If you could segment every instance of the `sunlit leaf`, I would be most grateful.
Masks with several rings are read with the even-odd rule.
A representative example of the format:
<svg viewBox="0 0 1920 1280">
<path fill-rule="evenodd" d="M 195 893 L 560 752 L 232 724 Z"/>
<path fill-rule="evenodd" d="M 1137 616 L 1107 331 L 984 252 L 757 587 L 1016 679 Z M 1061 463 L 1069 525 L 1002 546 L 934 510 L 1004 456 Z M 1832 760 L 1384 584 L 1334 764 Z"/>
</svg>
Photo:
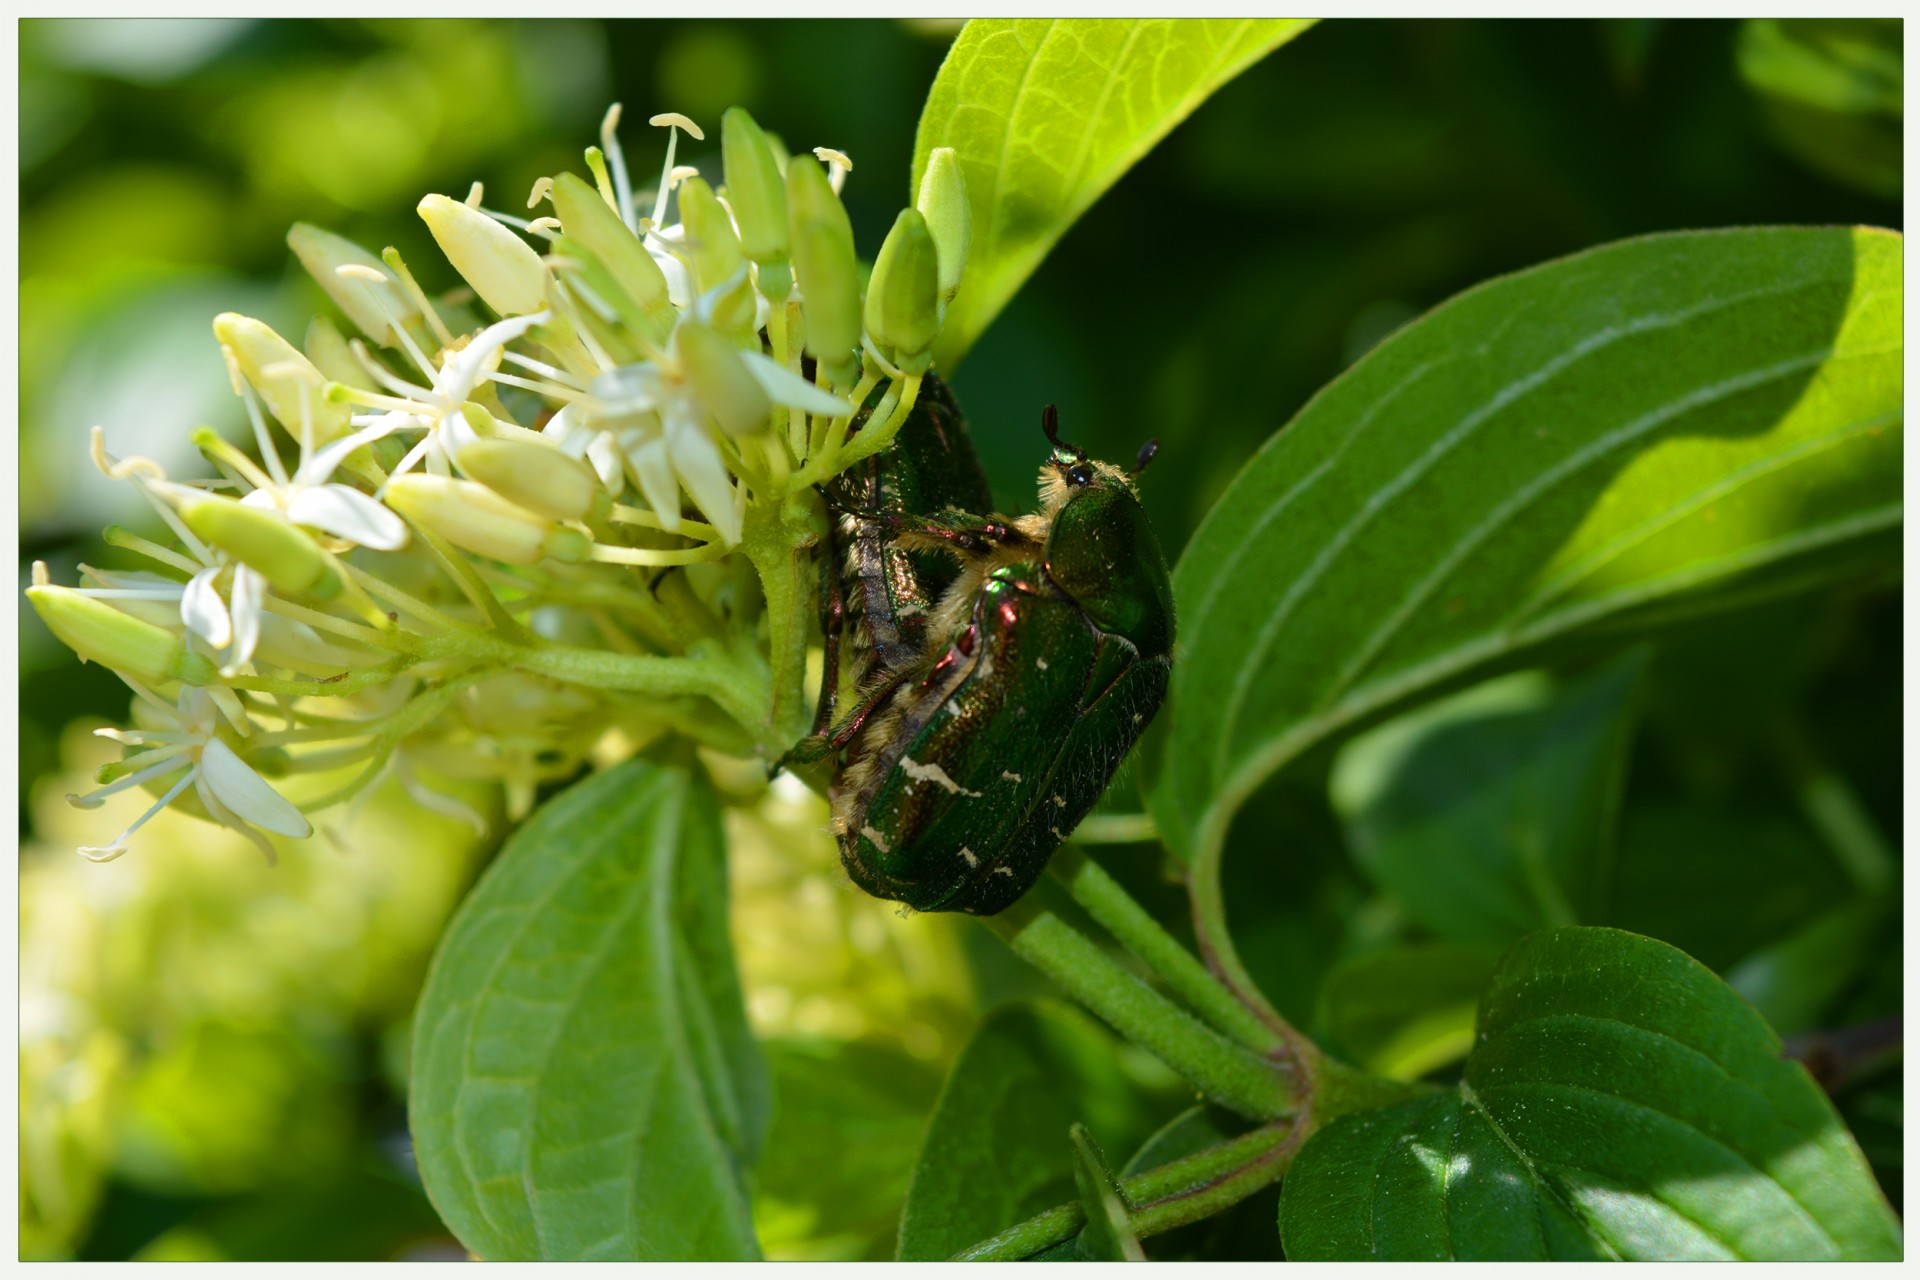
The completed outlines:
<svg viewBox="0 0 1920 1280">
<path fill-rule="evenodd" d="M 935 353 L 938 366 L 950 371 L 1069 226 L 1134 163 L 1221 85 L 1311 24 L 1311 19 L 973 19 L 955 41 L 930 92 L 916 136 L 911 185 L 916 192 L 934 148 L 955 147 L 964 173 L 972 219 L 972 237 L 963 284 L 947 312 Z"/>
<path fill-rule="evenodd" d="M 1190 542 L 1175 575 L 1181 614 L 1166 749 L 1151 795 L 1160 831 L 1192 860 L 1204 927 L 1221 942 L 1217 857 L 1234 813 L 1265 780 L 1309 751 L 1392 711 L 1575 635 L 1620 631 L 1898 564 L 1902 449 L 1901 238 L 1881 230 L 1810 228 L 1683 233 L 1619 242 L 1480 286 L 1400 330 L 1329 386 L 1251 460 Z"/>
<path fill-rule="evenodd" d="M 1471 1047 L 1476 1004 L 1497 959 L 1497 952 L 1458 945 L 1429 943 L 1376 950 L 1343 962 L 1329 973 L 1321 989 L 1318 1025 L 1325 1034 L 1326 1048 L 1374 1074 L 1409 1080 L 1463 1058 Z"/>
<path fill-rule="evenodd" d="M 1779 1040 L 1749 1006 L 1698 963 L 1659 942 L 1612 930 L 1569 928 L 1531 936 L 1507 954 L 1482 1002 L 1476 1045 L 1460 1087 L 1397 1106 L 1338 1119 L 1304 1146 L 1282 1189 L 1281 1229 L 1290 1259 L 1898 1259 L 1901 1229 L 1832 1105 L 1799 1065 L 1781 1059 Z"/>
<path fill-rule="evenodd" d="M 696 774 L 635 760 L 580 782 L 546 805 L 516 833 L 458 912 L 437 954 L 417 1013 L 411 1117 L 420 1171 L 436 1207 L 465 1245 L 488 1259 L 735 1259 L 757 1257 L 743 1179 L 766 1122 L 765 1068 L 746 1028 L 727 938 L 724 848 L 717 805 L 709 785 Z"/>
</svg>

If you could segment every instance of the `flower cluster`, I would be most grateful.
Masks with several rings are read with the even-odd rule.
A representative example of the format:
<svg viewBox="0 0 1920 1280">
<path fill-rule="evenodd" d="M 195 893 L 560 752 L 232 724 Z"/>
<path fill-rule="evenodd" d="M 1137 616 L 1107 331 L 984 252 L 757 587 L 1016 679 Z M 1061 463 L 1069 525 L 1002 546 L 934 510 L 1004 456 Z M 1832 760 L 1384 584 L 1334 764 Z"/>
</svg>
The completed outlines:
<svg viewBox="0 0 1920 1280">
<path fill-rule="evenodd" d="M 144 559 L 141 568 L 82 568 L 79 586 L 55 586 L 39 564 L 27 596 L 51 630 L 82 657 L 111 667 L 135 692 L 133 728 L 102 731 L 127 749 L 79 806 L 136 785 L 169 803 L 247 834 L 271 857 L 264 833 L 310 835 L 308 814 L 354 798 L 390 774 L 423 806 L 483 821 L 422 777 L 488 778 L 505 785 L 510 816 L 525 813 L 539 783 L 569 774 L 599 745 L 633 749 L 670 732 L 731 754 L 778 755 L 803 729 L 805 656 L 816 610 L 809 547 L 825 526 L 815 486 L 886 445 L 912 408 L 967 257 L 968 204 L 954 153 L 936 151 L 914 208 L 901 211 L 864 282 L 840 191 L 853 162 L 827 147 L 796 157 L 738 107 L 722 117 L 719 188 L 676 154 L 706 134 L 684 115 L 661 114 L 666 159 L 653 191 L 631 189 L 614 106 L 584 159 L 592 181 L 566 172 L 535 183 L 523 218 L 487 208 L 478 183 L 464 200 L 429 194 L 417 210 L 468 289 L 431 298 L 391 247 L 377 257 L 318 227 L 296 225 L 288 243 L 352 327 L 316 317 L 298 348 L 258 320 L 226 313 L 213 326 L 252 431 L 249 451 L 204 428 L 193 438 L 217 475 L 176 480 L 150 459 L 114 457 L 98 427 L 91 447 L 100 469 L 135 486 L 173 536 L 165 544 L 112 528 L 107 541 Z M 120 855 L 142 820 L 86 857 Z"/>
</svg>

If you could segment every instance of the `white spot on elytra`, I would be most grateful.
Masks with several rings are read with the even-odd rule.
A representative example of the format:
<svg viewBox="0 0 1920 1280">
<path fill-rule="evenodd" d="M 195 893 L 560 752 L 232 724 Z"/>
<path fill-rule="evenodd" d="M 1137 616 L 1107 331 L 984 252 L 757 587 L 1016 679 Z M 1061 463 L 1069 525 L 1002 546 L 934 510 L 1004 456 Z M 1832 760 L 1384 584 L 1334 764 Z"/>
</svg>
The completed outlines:
<svg viewBox="0 0 1920 1280">
<path fill-rule="evenodd" d="M 963 846 L 959 851 L 959 856 L 965 861 L 969 868 L 976 868 L 979 864 L 979 859 L 969 847 Z"/>
<path fill-rule="evenodd" d="M 993 873 L 1013 877 L 1015 873 L 1012 868 L 1003 865 L 995 868 Z"/>
<path fill-rule="evenodd" d="M 1062 795 L 1056 794 L 1052 798 L 1053 803 L 1058 807 L 1062 808 L 1066 808 L 1066 802 Z"/>
<path fill-rule="evenodd" d="M 1022 781 L 1022 775 L 1009 771 L 1003 770 L 1001 774 L 1002 779 L 1018 784 Z"/>
<path fill-rule="evenodd" d="M 1044 658 L 1036 658 L 1036 664 L 1039 670 L 1045 671 L 1049 669 L 1049 665 Z"/>
<path fill-rule="evenodd" d="M 1143 721 L 1144 717 L 1141 713 L 1133 713 L 1132 719 L 1133 723 L 1139 723 Z"/>
<path fill-rule="evenodd" d="M 861 835 L 874 845 L 882 854 L 891 853 L 891 846 L 882 833 L 872 826 L 868 825 L 861 828 Z"/>
<path fill-rule="evenodd" d="M 977 797 L 983 793 L 964 788 L 950 777 L 939 764 L 922 764 L 904 756 L 899 764 L 911 780 L 918 782 L 932 782 L 955 794 Z"/>
</svg>

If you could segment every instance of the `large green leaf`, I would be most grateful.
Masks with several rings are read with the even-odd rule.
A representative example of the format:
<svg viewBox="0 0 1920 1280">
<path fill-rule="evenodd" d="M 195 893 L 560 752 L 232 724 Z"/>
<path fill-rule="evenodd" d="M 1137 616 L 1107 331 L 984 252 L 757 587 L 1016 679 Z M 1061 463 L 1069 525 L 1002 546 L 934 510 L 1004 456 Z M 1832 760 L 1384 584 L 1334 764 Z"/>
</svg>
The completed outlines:
<svg viewBox="0 0 1920 1280">
<path fill-rule="evenodd" d="M 956 1062 L 929 1123 L 902 1216 L 898 1257 L 903 1260 L 940 1260 L 1048 1208 L 1077 1197 L 1073 1153 L 1067 1134 L 1074 1123 L 1084 1123 L 1103 1145 L 1129 1151 L 1151 1131 L 1152 1121 L 1140 1093 L 1119 1065 L 1120 1043 L 1082 1014 L 1064 1006 L 1036 1003 L 1003 1006 L 987 1016 Z"/>
<path fill-rule="evenodd" d="M 1533 935 L 1508 952 L 1482 1002 L 1476 1045 L 1458 1089 L 1334 1121 L 1303 1147 L 1284 1185 L 1280 1224 L 1289 1258 L 1298 1259 L 1899 1259 L 1900 1230 L 1863 1157 L 1828 1100 L 1800 1065 L 1781 1059 L 1779 1040 L 1754 1011 L 1699 963 L 1657 941 L 1607 929 L 1569 928 Z"/>
<path fill-rule="evenodd" d="M 933 148 L 953 147 L 962 165 L 971 213 L 972 239 L 963 285 L 947 312 L 936 349 L 937 365 L 949 372 L 1073 221 L 1164 136 L 1221 85 L 1312 23 L 1298 19 L 974 19 L 962 30 L 938 74 L 918 124 L 912 173 L 916 193 Z"/>
<path fill-rule="evenodd" d="M 1428 704 L 1355 738 L 1342 749 L 1329 788 L 1356 856 L 1375 881 L 1397 899 L 1411 918 L 1451 941 L 1502 946 L 1542 926 L 1597 922 L 1632 717 L 1633 691 L 1644 665 L 1645 651 L 1637 651 L 1561 688 L 1539 672 L 1517 673 Z"/>
<path fill-rule="evenodd" d="M 1194 863 L 1193 885 L 1207 939 L 1234 968 L 1221 923 L 1218 857 L 1231 816 L 1266 779 L 1307 752 L 1394 710 L 1575 635 L 1637 626 L 1898 562 L 1901 509 L 1901 237 L 1885 231 L 1816 227 L 1668 234 L 1613 244 L 1482 285 L 1397 332 L 1325 389 L 1249 463 L 1191 540 L 1175 575 L 1181 618 L 1165 748 L 1150 797 L 1161 832 Z"/>
<path fill-rule="evenodd" d="M 419 1167 L 435 1206 L 466 1246 L 486 1259 L 716 1259 L 757 1257 L 742 1175 L 764 1135 L 767 1107 L 765 1069 L 746 1025 L 726 929 L 725 849 L 716 799 L 703 776 L 632 760 L 577 784 L 539 810 L 511 839 L 457 913 L 435 957 L 417 1013 L 410 1108 Z"/>
</svg>

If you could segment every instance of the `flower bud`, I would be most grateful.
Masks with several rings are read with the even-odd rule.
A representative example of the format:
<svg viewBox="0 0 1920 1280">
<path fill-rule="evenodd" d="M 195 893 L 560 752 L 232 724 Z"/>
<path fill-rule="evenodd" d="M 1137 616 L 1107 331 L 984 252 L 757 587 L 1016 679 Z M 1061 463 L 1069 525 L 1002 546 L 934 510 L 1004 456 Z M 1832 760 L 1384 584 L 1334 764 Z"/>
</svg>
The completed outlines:
<svg viewBox="0 0 1920 1280">
<path fill-rule="evenodd" d="M 950 302 L 957 291 L 964 269 L 970 241 L 971 217 L 961 166 L 954 148 L 942 147 L 932 151 L 918 191 L 916 206 L 925 219 L 937 251 L 939 296 L 943 303 Z"/>
<path fill-rule="evenodd" d="M 153 686 L 175 680 L 192 685 L 215 684 L 219 676 L 214 664 L 189 649 L 182 636 L 124 613 L 107 603 L 76 590 L 38 581 L 25 592 L 48 629 L 84 661 L 94 661 Z M 44 576 L 44 566 L 37 566 L 36 579 Z"/>
<path fill-rule="evenodd" d="M 938 298 L 939 272 L 937 252 L 924 217 L 915 209 L 902 210 L 884 242 L 873 269 L 864 311 L 866 331 L 884 352 L 889 351 L 906 373 L 922 373 L 931 365 L 931 347 L 939 330 Z"/>
<path fill-rule="evenodd" d="M 350 432 L 351 408 L 329 401 L 323 393 L 327 378 L 300 352 L 261 321 L 235 313 L 223 313 L 214 319 L 213 331 L 272 414 L 296 441 L 302 439 L 303 421 L 311 423 L 314 444 L 331 441 Z"/>
<path fill-rule="evenodd" d="M 590 541 L 583 534 L 523 508 L 479 483 L 412 471 L 392 479 L 386 491 L 387 504 L 422 529 L 472 553 L 511 564 L 532 565 L 547 557 L 576 564 L 588 559 Z"/>
<path fill-rule="evenodd" d="M 752 338 L 758 327 L 759 299 L 748 273 L 743 270 L 702 297 L 702 310 L 697 313 L 717 330 L 731 338 L 745 340 Z"/>
<path fill-rule="evenodd" d="M 317 315 L 310 322 L 303 345 L 307 358 L 327 380 L 357 387 L 370 380 L 355 358 L 346 338 L 326 317 Z"/>
<path fill-rule="evenodd" d="M 858 272 L 850 221 L 819 163 L 810 157 L 794 156 L 786 168 L 791 257 L 794 275 L 803 293 L 807 352 L 824 364 L 837 381 L 851 382 L 857 367 L 853 353 L 859 344 L 861 320 Z"/>
<path fill-rule="evenodd" d="M 694 269 L 698 290 L 709 290 L 727 281 L 746 264 L 741 244 L 726 210 L 703 179 L 689 176 L 678 187 L 681 224 Z"/>
<path fill-rule="evenodd" d="M 556 520 L 583 520 L 592 510 L 603 491 L 592 469 L 543 440 L 520 438 L 482 438 L 460 449 L 455 460 L 464 474 L 521 507 Z"/>
<path fill-rule="evenodd" d="M 673 338 L 681 373 L 692 386 L 699 402 L 725 431 L 734 436 L 766 428 L 772 401 L 749 369 L 738 348 L 716 330 L 691 320 L 682 322 Z"/>
<path fill-rule="evenodd" d="M 343 584 L 330 556 L 305 533 L 279 515 L 238 501 L 173 486 L 170 493 L 185 523 L 198 537 L 260 573 L 275 589 L 292 598 L 326 600 L 338 594 Z"/>
<path fill-rule="evenodd" d="M 344 238 L 310 224 L 296 223 L 287 234 L 287 243 L 309 273 L 347 317 L 370 339 L 389 347 L 399 342 L 392 329 L 396 322 L 404 324 L 418 315 L 416 307 L 378 258 Z M 343 266 L 359 268 L 361 273 L 344 277 L 336 270 Z M 376 281 L 365 274 L 370 271 L 382 278 Z"/>
<path fill-rule="evenodd" d="M 556 177 L 549 195 L 567 237 L 586 249 L 607 269 L 621 289 L 655 322 L 662 338 L 673 323 L 674 315 L 669 298 L 667 279 L 656 261 L 635 235 L 590 185 L 576 175 L 566 172 Z"/>
<path fill-rule="evenodd" d="M 729 200 L 739 225 L 739 237 L 745 255 L 757 264 L 782 264 L 787 260 L 788 232 L 785 187 L 776 159 L 761 128 L 745 110 L 737 106 L 727 109 L 722 118 L 723 159 Z"/>
<path fill-rule="evenodd" d="M 484 213 L 443 195 L 433 194 L 422 199 L 416 208 L 445 256 L 486 305 L 503 317 L 525 315 L 542 310 L 547 304 L 547 271 L 535 250 L 504 226 Z"/>
</svg>

